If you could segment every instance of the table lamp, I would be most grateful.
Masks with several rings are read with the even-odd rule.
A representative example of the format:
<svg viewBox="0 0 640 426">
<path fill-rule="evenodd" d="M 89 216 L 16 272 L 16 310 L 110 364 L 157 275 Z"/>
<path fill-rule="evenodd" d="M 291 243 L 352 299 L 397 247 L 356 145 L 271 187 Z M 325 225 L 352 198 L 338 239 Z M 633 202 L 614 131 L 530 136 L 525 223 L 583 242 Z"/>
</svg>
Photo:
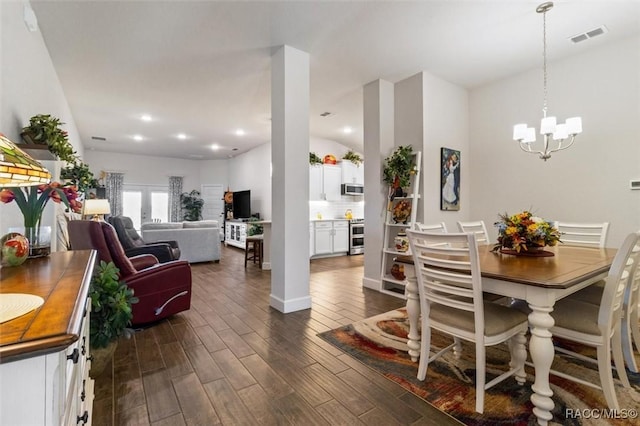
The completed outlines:
<svg viewBox="0 0 640 426">
<path fill-rule="evenodd" d="M 32 186 L 49 183 L 51 179 L 51 175 L 47 169 L 8 139 L 4 135 L 0 133 L 0 188 L 5 187 L 13 187 Z"/>
<path fill-rule="evenodd" d="M 93 215 L 91 220 L 100 221 L 104 221 L 104 214 L 110 214 L 110 205 L 108 199 L 88 199 L 84 201 L 83 215 L 87 216 L 89 215 Z"/>
</svg>

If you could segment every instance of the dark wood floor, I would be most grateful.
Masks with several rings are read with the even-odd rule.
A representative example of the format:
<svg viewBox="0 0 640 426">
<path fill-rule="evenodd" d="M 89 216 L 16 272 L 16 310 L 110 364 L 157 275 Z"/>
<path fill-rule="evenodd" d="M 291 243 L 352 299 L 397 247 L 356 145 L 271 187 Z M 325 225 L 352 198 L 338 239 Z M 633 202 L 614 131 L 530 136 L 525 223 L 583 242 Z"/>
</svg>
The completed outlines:
<svg viewBox="0 0 640 426">
<path fill-rule="evenodd" d="M 253 265 L 243 268 L 243 250 L 223 247 L 221 263 L 192 264 L 193 280 L 192 309 L 136 333 L 134 338 L 120 341 L 113 362 L 96 381 L 93 425 L 320 425 L 396 425 L 453 425 L 458 423 L 418 398 L 322 340 L 316 334 L 402 306 L 403 300 L 362 288 L 363 255 L 313 260 L 311 264 L 311 281 L 312 309 L 285 315 L 269 307 L 270 273 Z"/>
</svg>

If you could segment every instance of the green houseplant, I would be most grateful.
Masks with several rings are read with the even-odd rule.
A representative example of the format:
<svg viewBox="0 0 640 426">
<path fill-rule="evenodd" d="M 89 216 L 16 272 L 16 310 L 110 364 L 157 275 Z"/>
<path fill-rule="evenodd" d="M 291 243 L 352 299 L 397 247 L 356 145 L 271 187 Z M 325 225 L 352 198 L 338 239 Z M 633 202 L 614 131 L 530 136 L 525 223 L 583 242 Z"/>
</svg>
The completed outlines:
<svg viewBox="0 0 640 426">
<path fill-rule="evenodd" d="M 23 128 L 21 134 L 24 141 L 31 144 L 36 144 L 47 145 L 50 152 L 58 157 L 61 161 L 73 162 L 77 159 L 73 147 L 68 140 L 68 133 L 59 127 L 64 124 L 59 119 L 48 114 L 39 114 L 30 118 L 29 124 Z"/>
<path fill-rule="evenodd" d="M 323 160 L 316 154 L 312 152 L 310 152 L 309 155 L 309 164 L 311 165 L 322 164 L 323 162 Z"/>
<path fill-rule="evenodd" d="M 117 339 L 121 336 L 130 337 L 134 331 L 129 328 L 133 314 L 131 305 L 138 302 L 133 290 L 128 287 L 125 282 L 119 280 L 119 269 L 111 262 L 101 261 L 91 282 L 89 294 L 91 301 L 90 328 L 90 346 L 93 358 L 91 372 L 94 377 L 100 374 L 111 358 L 117 346 Z"/>
<path fill-rule="evenodd" d="M 353 150 L 349 150 L 341 159 L 350 161 L 357 166 L 358 166 L 362 163 L 362 159 L 360 155 L 356 153 Z"/>
<path fill-rule="evenodd" d="M 415 165 L 413 162 L 413 149 L 411 145 L 400 146 L 388 157 L 384 160 L 383 177 L 383 181 L 394 188 L 405 188 L 409 186 L 411 177 L 415 172 Z"/>
<path fill-rule="evenodd" d="M 200 196 L 200 192 L 196 190 L 192 190 L 191 192 L 187 193 L 188 192 L 182 193 L 180 197 L 183 211 L 183 216 L 184 220 L 189 221 L 197 221 L 202 219 L 202 209 L 204 204 L 204 200 Z"/>
<path fill-rule="evenodd" d="M 77 158 L 73 163 L 61 169 L 60 177 L 65 180 L 76 186 L 79 192 L 86 194 L 89 189 L 98 187 L 99 185 L 98 181 L 90 170 L 88 165 Z"/>
</svg>

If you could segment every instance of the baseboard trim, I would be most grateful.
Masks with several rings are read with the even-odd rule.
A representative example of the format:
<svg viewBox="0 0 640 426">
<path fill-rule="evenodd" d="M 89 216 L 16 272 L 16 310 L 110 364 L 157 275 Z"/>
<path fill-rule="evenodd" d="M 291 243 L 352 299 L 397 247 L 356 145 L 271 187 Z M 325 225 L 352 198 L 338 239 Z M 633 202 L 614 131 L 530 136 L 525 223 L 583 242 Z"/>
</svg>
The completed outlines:
<svg viewBox="0 0 640 426">
<path fill-rule="evenodd" d="M 279 311 L 283 313 L 289 313 L 312 308 L 311 307 L 311 296 L 306 296 L 304 297 L 286 300 L 283 300 L 271 294 L 270 297 L 270 306 Z"/>
<path fill-rule="evenodd" d="M 263 262 L 262 265 L 262 269 L 265 270 L 271 270 L 271 262 Z"/>
<path fill-rule="evenodd" d="M 378 291 L 380 291 L 381 287 L 381 281 L 379 280 L 374 279 L 365 277 L 364 276 L 362 281 L 363 287 Z"/>
</svg>

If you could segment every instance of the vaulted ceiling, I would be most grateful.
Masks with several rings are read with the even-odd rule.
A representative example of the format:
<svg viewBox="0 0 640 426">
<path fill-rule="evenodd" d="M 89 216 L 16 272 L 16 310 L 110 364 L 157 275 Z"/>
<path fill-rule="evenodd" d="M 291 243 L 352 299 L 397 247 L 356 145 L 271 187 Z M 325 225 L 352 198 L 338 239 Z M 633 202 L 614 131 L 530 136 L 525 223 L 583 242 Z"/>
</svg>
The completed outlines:
<svg viewBox="0 0 640 426">
<path fill-rule="evenodd" d="M 258 1 L 39 1 L 31 0 L 39 25 L 86 149 L 187 158 L 215 159 L 236 155 L 270 140 L 270 56 L 279 45 L 287 44 L 310 54 L 310 130 L 313 137 L 335 140 L 354 149 L 362 151 L 362 86 L 380 77 L 393 83 L 423 70 L 469 89 L 542 65 L 542 15 L 535 12 L 538 1 L 519 0 L 499 1 L 312 1 L 290 2 Z M 548 57 L 552 61 L 640 33 L 640 1 L 568 1 L 558 2 L 547 15 Z M 568 38 L 604 25 L 608 33 L 574 45 Z M 152 121 L 141 121 L 142 114 L 149 114 Z M 235 134 L 241 128 L 245 135 Z"/>
</svg>

